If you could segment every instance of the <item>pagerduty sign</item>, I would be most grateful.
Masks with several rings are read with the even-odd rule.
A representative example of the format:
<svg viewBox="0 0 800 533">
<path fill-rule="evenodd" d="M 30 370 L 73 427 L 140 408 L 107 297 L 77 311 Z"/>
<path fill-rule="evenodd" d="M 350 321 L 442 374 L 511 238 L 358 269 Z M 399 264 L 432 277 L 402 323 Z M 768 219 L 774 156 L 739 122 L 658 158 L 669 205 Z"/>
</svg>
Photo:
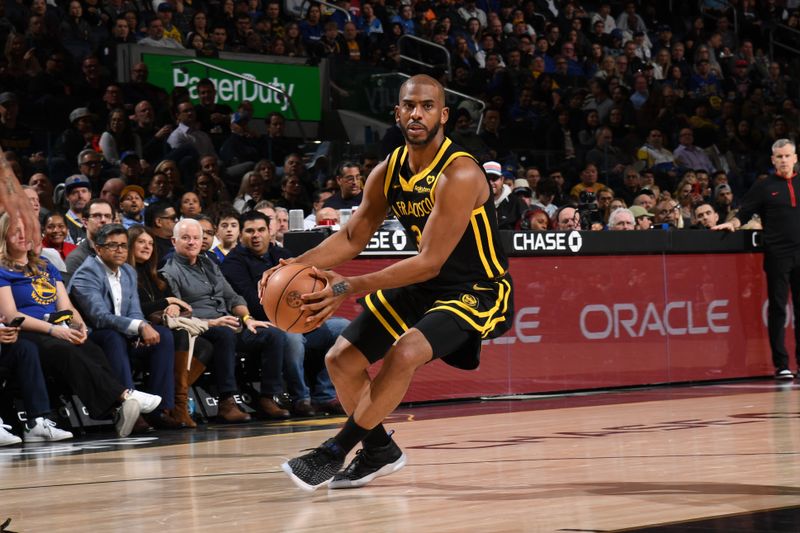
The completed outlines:
<svg viewBox="0 0 800 533">
<path fill-rule="evenodd" d="M 149 76 L 148 81 L 170 92 L 177 87 L 187 87 L 192 101 L 197 101 L 198 97 L 196 84 L 201 78 L 208 77 L 217 87 L 217 102 L 226 104 L 234 109 L 243 101 L 252 101 L 255 116 L 263 118 L 273 111 L 280 111 L 288 118 L 292 118 L 292 111 L 288 101 L 283 95 L 260 85 L 194 64 L 172 65 L 173 61 L 187 60 L 186 56 L 175 56 L 155 54 L 142 54 L 142 61 L 149 66 Z M 292 98 L 301 121 L 319 121 L 321 116 L 319 68 L 302 65 L 281 64 L 239 60 L 229 60 L 202 58 L 202 61 L 242 75 L 251 80 L 258 80 L 280 88 L 287 92 Z"/>
</svg>

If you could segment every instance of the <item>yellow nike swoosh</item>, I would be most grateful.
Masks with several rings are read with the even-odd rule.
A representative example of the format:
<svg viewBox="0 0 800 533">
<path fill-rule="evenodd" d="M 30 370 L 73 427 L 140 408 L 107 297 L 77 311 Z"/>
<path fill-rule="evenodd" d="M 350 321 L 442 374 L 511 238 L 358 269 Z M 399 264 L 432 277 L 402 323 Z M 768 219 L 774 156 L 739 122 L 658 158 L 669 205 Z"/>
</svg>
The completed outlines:
<svg viewBox="0 0 800 533">
<path fill-rule="evenodd" d="M 475 290 L 482 291 L 489 291 L 493 290 L 492 288 L 482 287 L 476 284 L 474 284 L 472 288 Z"/>
</svg>

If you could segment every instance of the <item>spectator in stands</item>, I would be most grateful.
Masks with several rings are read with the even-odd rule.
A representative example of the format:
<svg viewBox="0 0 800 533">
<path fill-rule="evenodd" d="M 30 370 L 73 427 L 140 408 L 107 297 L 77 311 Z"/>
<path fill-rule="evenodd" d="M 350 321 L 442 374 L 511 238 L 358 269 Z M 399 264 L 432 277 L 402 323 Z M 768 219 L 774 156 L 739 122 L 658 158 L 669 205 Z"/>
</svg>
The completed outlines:
<svg viewBox="0 0 800 533">
<path fill-rule="evenodd" d="M 135 226 L 128 231 L 131 244 L 129 248 L 128 263 L 135 268 L 137 273 L 138 291 L 143 313 L 148 319 L 157 323 L 163 323 L 166 316 L 174 318 L 191 313 L 191 306 L 170 293 L 166 281 L 157 274 L 156 267 L 159 259 L 155 251 L 153 238 L 143 226 Z M 178 328 L 172 330 L 175 356 L 175 407 L 170 415 L 185 427 L 192 428 L 197 427 L 188 411 L 188 388 L 203 374 L 213 355 L 213 346 L 205 339 L 195 336 L 190 350 L 190 335 L 186 329 Z"/>
<path fill-rule="evenodd" d="M 82 318 L 70 301 L 58 271 L 38 256 L 27 243 L 22 225 L 18 222 L 12 224 L 7 214 L 0 217 L 0 314 L 9 317 L 24 316 L 22 338 L 34 343 L 38 350 L 41 367 L 45 376 L 67 384 L 81 400 L 92 418 L 101 419 L 115 411 L 115 426 L 118 436 L 123 437 L 129 435 L 141 411 L 160 401 L 158 397 L 124 387 L 111 373 L 105 356 L 99 347 L 87 339 L 87 330 Z M 45 319 L 60 310 L 72 314 L 69 327 L 51 323 Z"/>
<path fill-rule="evenodd" d="M 76 174 L 68 178 L 65 182 L 65 196 L 67 200 L 69 208 L 66 214 L 69 235 L 68 233 L 67 241 L 74 244 L 78 244 L 86 238 L 86 229 L 80 214 L 92 197 L 91 188 L 92 185 L 87 177 L 81 174 Z"/>
<path fill-rule="evenodd" d="M 104 200 L 111 204 L 115 210 L 119 210 L 119 202 L 122 191 L 126 185 L 125 181 L 119 178 L 109 178 L 103 185 L 99 198 Z"/>
<path fill-rule="evenodd" d="M 81 221 L 85 228 L 86 234 L 85 238 L 78 244 L 77 248 L 70 253 L 65 262 L 67 269 L 64 279 L 68 282 L 70 277 L 80 266 L 86 258 L 95 254 L 94 237 L 99 229 L 103 226 L 113 222 L 115 214 L 113 207 L 107 201 L 99 199 L 91 199 L 83 208 L 81 212 Z"/>
<path fill-rule="evenodd" d="M 555 222 L 554 230 L 565 231 L 581 229 L 581 224 L 580 213 L 572 205 L 567 205 L 559 208 L 556 212 L 554 221 Z"/>
<path fill-rule="evenodd" d="M 141 157 L 147 161 L 152 165 L 158 164 L 161 160 L 169 147 L 166 142 L 173 129 L 172 124 L 157 124 L 154 108 L 150 101 L 146 100 L 141 100 L 136 105 L 134 109 L 133 121 L 131 125 L 131 130 L 139 139 L 141 143 Z"/>
<path fill-rule="evenodd" d="M 119 209 L 121 216 L 121 224 L 127 229 L 134 225 L 144 225 L 144 210 L 145 206 L 144 201 L 145 196 L 144 189 L 137 185 L 128 185 L 121 191 L 119 205 Z"/>
<path fill-rule="evenodd" d="M 179 205 L 179 214 L 182 218 L 193 217 L 200 214 L 204 210 L 199 197 L 194 191 L 186 191 L 181 197 Z"/>
<path fill-rule="evenodd" d="M 172 203 L 164 200 L 160 200 L 157 202 L 150 204 L 144 212 L 144 225 L 152 231 L 153 236 L 158 252 L 158 257 L 162 259 L 168 254 L 173 251 L 172 236 L 175 224 L 178 220 L 178 215 Z"/>
<path fill-rule="evenodd" d="M 230 106 L 217 102 L 217 91 L 212 81 L 206 77 L 197 82 L 197 91 L 199 102 L 194 108 L 196 119 L 196 127 L 200 129 L 210 136 L 214 146 L 218 150 L 224 141 L 230 134 L 231 116 L 233 112 Z M 208 155 L 209 152 L 200 155 Z"/>
<path fill-rule="evenodd" d="M 693 215 L 693 207 L 698 201 L 702 200 L 702 187 L 695 177 L 684 177 L 679 183 L 672 197 L 678 202 L 680 213 L 684 220 L 683 227 L 690 227 Z"/>
<path fill-rule="evenodd" d="M 654 224 L 657 226 L 666 224 L 669 227 L 675 229 L 681 229 L 683 226 L 683 219 L 680 215 L 680 207 L 676 201 L 664 199 L 660 201 L 655 208 Z"/>
<path fill-rule="evenodd" d="M 490 161 L 483 164 L 484 171 L 488 177 L 493 196 L 498 219 L 498 225 L 499 229 L 515 229 L 521 221 L 522 215 L 527 209 L 525 203 L 512 193 L 511 187 L 503 183 L 503 177 L 502 166 L 497 161 Z"/>
<path fill-rule="evenodd" d="M 596 165 L 589 162 L 582 170 L 580 174 L 580 183 L 576 184 L 570 191 L 570 196 L 573 200 L 578 201 L 581 194 L 586 191 L 597 194 L 598 192 L 606 189 L 607 187 L 601 183 L 598 182 L 598 169 Z"/>
<path fill-rule="evenodd" d="M 100 193 L 105 181 L 110 176 L 104 175 L 103 166 L 103 156 L 91 147 L 83 150 L 78 154 L 77 161 L 80 174 L 88 178 L 92 195 L 96 195 Z"/>
<path fill-rule="evenodd" d="M 128 119 L 128 113 L 124 110 L 120 108 L 114 110 L 109 114 L 107 129 L 101 135 L 99 145 L 102 152 L 102 156 L 105 161 L 112 165 L 118 165 L 121 159 L 121 154 L 127 151 L 134 151 L 137 146 L 141 146 L 141 141 L 135 133 L 131 129 Z"/>
<path fill-rule="evenodd" d="M 730 185 L 722 183 L 714 188 L 713 200 L 713 204 L 720 218 L 724 222 L 729 222 L 731 218 L 735 217 L 737 210 L 734 206 L 734 197 Z"/>
<path fill-rule="evenodd" d="M 164 24 L 160 17 L 154 17 L 147 23 L 147 36 L 138 41 L 139 45 L 162 48 L 182 49 L 183 45 L 171 38 L 164 37 Z"/>
<path fill-rule="evenodd" d="M 260 158 L 261 141 L 247 129 L 251 117 L 246 112 L 236 112 L 231 115 L 230 133 L 220 147 L 220 159 L 229 167 L 236 165 L 245 164 L 249 163 L 248 169 L 252 167 L 252 164 Z"/>
<path fill-rule="evenodd" d="M 217 156 L 212 139 L 208 134 L 200 129 L 200 125 L 196 119 L 195 108 L 193 104 L 189 101 L 185 101 L 178 104 L 176 108 L 178 125 L 169 136 L 167 140 L 168 145 L 174 150 L 184 147 L 192 147 L 200 157 L 208 155 L 212 155 Z"/>
<path fill-rule="evenodd" d="M 45 247 L 55 249 L 59 254 L 62 260 L 66 260 L 67 256 L 76 248 L 76 245 L 66 242 L 67 228 L 64 215 L 57 211 L 52 211 L 45 217 L 42 225 L 43 231 L 42 245 Z"/>
<path fill-rule="evenodd" d="M 169 428 L 181 427 L 179 422 L 170 416 L 169 411 L 174 408 L 174 345 L 171 332 L 167 327 L 150 325 L 145 319 L 139 301 L 135 270 L 127 264 L 128 248 L 128 238 L 126 229 L 118 224 L 109 224 L 99 228 L 94 237 L 96 256 L 84 262 L 73 274 L 68 287 L 69 294 L 82 311 L 87 324 L 91 327 L 90 339 L 103 349 L 115 377 L 129 389 L 134 389 L 131 360 L 146 359 L 149 372 L 148 389 L 158 394 L 158 400 L 141 407 L 145 413 L 156 412 L 149 421 L 158 427 Z M 136 344 L 128 343 L 130 337 L 139 340 Z"/>
<path fill-rule="evenodd" d="M 52 172 L 56 174 L 56 180 L 58 181 L 75 169 L 75 162 L 79 153 L 84 149 L 93 148 L 99 137 L 95 132 L 93 122 L 95 116 L 85 107 L 80 107 L 73 110 L 68 116 L 72 127 L 63 131 L 56 141 L 54 152 L 57 159 L 51 159 Z"/>
<path fill-rule="evenodd" d="M 238 243 L 240 235 L 239 213 L 232 209 L 228 208 L 220 210 L 216 224 L 216 232 L 214 240 L 217 244 L 211 247 L 211 252 L 215 254 L 219 263 L 222 264 L 228 254 Z"/>
<path fill-rule="evenodd" d="M 260 402 L 261 407 L 271 407 L 266 415 L 285 419 L 284 413 L 271 398 L 272 394 L 283 393 L 282 370 L 286 340 L 286 334 L 265 322 L 256 320 L 249 314 L 246 301 L 233 290 L 220 271 L 217 265 L 201 253 L 202 227 L 197 220 L 184 219 L 176 224 L 173 238 L 175 253 L 159 271 L 167 281 L 173 294 L 190 305 L 195 317 L 207 320 L 209 329 L 201 335 L 214 345 L 214 372 L 220 399 L 218 406 L 220 418 L 228 422 L 244 422 L 250 420 L 250 416 L 240 410 L 233 397 L 238 391 L 235 375 L 236 349 L 237 341 L 247 348 L 258 353 L 261 359 L 262 379 L 261 392 L 266 401 Z M 235 333 L 241 327 L 241 333 Z"/>
<path fill-rule="evenodd" d="M 701 201 L 695 205 L 693 214 L 696 223 L 691 227 L 695 229 L 710 229 L 719 223 L 719 216 L 713 205 L 705 201 Z"/>
<path fill-rule="evenodd" d="M 702 149 L 694 145 L 694 136 L 693 131 L 689 128 L 681 128 L 679 135 L 679 145 L 674 151 L 674 156 L 676 165 L 685 169 L 696 169 L 700 168 L 704 169 L 710 173 L 712 173 L 716 170 L 711 163 L 709 158 Z"/>
<path fill-rule="evenodd" d="M 634 206 L 639 206 L 643 208 L 649 212 L 653 212 L 656 205 L 656 197 L 652 190 L 646 189 L 642 189 L 639 194 L 634 198 L 633 203 Z"/>
<path fill-rule="evenodd" d="M 261 153 L 265 154 L 268 159 L 275 164 L 283 164 L 288 156 L 293 153 L 297 152 L 298 146 L 298 140 L 285 136 L 285 117 L 279 112 L 271 112 L 265 119 L 267 127 L 267 134 L 261 140 L 263 147 Z"/>
<path fill-rule="evenodd" d="M 307 199 L 301 180 L 296 175 L 285 175 L 281 182 L 282 193 L 280 198 L 275 203 L 276 207 L 282 207 L 288 210 L 293 209 L 301 209 L 306 214 L 311 213 L 311 206 Z"/>
<path fill-rule="evenodd" d="M 590 164 L 594 166 L 596 172 L 608 183 L 621 180 L 622 173 L 628 161 L 628 159 L 619 148 L 613 145 L 613 134 L 610 127 L 602 127 L 597 130 L 595 147 L 586 154 L 586 165 Z"/>
<path fill-rule="evenodd" d="M 630 208 L 630 212 L 633 214 L 635 222 L 635 230 L 647 230 L 651 229 L 652 225 L 652 220 L 654 215 L 648 211 L 643 207 L 634 205 Z"/>
<path fill-rule="evenodd" d="M 362 197 L 362 184 L 363 178 L 359 164 L 353 161 L 344 161 L 339 166 L 336 178 L 338 189 L 333 195 L 325 201 L 324 207 L 330 207 L 336 209 L 351 209 L 360 205 Z"/>
<path fill-rule="evenodd" d="M 649 131 L 646 143 L 637 150 L 637 159 L 645 162 L 646 168 L 655 168 L 662 172 L 674 171 L 675 167 L 673 154 L 663 144 L 664 138 L 663 134 L 658 128 L 654 128 Z"/>
<path fill-rule="evenodd" d="M 253 317 L 259 320 L 267 320 L 257 289 L 258 282 L 265 271 L 279 264 L 279 260 L 293 257 L 292 253 L 271 243 L 269 232 L 269 221 L 263 213 L 252 211 L 241 216 L 241 244 L 232 250 L 220 268 L 233 289 L 243 296 Z M 329 318 L 320 328 L 306 334 L 287 334 L 287 344 L 284 364 L 288 378 L 304 375 L 304 362 L 314 356 L 318 363 L 350 321 L 336 316 Z M 293 411 L 295 415 L 308 416 L 317 411 L 339 414 L 343 412 L 324 366 L 316 375 L 316 383 L 312 392 L 302 378 L 290 385 L 296 398 Z"/>
<path fill-rule="evenodd" d="M 634 215 L 631 210 L 624 208 L 617 208 L 610 213 L 608 219 L 608 229 L 613 231 L 622 230 L 636 230 L 636 224 Z"/>
<path fill-rule="evenodd" d="M 43 209 L 50 211 L 54 211 L 55 207 L 53 199 L 53 186 L 46 174 L 42 173 L 36 173 L 31 175 L 28 184 L 31 187 L 36 191 L 39 198 L 39 202 Z"/>
<path fill-rule="evenodd" d="M 234 199 L 233 206 L 239 213 L 243 213 L 253 209 L 255 205 L 264 198 L 264 182 L 263 178 L 259 172 L 254 170 L 246 173 L 242 179 L 237 195 Z"/>
<path fill-rule="evenodd" d="M 145 205 L 149 206 L 159 201 L 166 201 L 173 204 L 176 202 L 173 193 L 173 189 L 171 181 L 164 172 L 156 172 L 151 179 L 147 190 L 149 194 L 145 199 Z"/>
</svg>

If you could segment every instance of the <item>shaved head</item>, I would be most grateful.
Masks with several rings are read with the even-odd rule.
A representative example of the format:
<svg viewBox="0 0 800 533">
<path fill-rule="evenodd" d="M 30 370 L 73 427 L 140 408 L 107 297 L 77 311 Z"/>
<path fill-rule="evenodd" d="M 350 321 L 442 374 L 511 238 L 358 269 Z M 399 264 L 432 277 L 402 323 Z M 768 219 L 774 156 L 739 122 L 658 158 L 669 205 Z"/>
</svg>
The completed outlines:
<svg viewBox="0 0 800 533">
<path fill-rule="evenodd" d="M 411 91 L 414 86 L 424 85 L 433 87 L 436 89 L 438 96 L 438 102 L 443 108 L 445 104 L 445 95 L 443 85 L 435 79 L 427 75 L 421 74 L 411 77 L 401 84 L 399 92 L 399 98 L 402 103 L 404 95 Z"/>
</svg>

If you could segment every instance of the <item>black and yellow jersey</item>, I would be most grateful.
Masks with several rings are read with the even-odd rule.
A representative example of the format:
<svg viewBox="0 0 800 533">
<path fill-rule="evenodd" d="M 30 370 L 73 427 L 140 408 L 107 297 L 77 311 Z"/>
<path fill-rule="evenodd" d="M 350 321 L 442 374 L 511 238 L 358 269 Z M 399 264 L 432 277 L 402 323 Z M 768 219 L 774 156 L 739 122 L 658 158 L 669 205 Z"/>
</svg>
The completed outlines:
<svg viewBox="0 0 800 533">
<path fill-rule="evenodd" d="M 418 243 L 436 200 L 436 186 L 439 178 L 451 162 L 460 157 L 474 158 L 446 137 L 429 166 L 413 176 L 409 167 L 406 146 L 398 147 L 389 158 L 384 183 L 384 193 L 393 212 L 410 237 Z M 457 245 L 442 267 L 438 276 L 424 283 L 424 285 L 443 286 L 488 280 L 497 280 L 507 274 L 508 262 L 498 239 L 497 219 L 492 194 L 483 205 L 472 211 L 469 224 Z"/>
</svg>

